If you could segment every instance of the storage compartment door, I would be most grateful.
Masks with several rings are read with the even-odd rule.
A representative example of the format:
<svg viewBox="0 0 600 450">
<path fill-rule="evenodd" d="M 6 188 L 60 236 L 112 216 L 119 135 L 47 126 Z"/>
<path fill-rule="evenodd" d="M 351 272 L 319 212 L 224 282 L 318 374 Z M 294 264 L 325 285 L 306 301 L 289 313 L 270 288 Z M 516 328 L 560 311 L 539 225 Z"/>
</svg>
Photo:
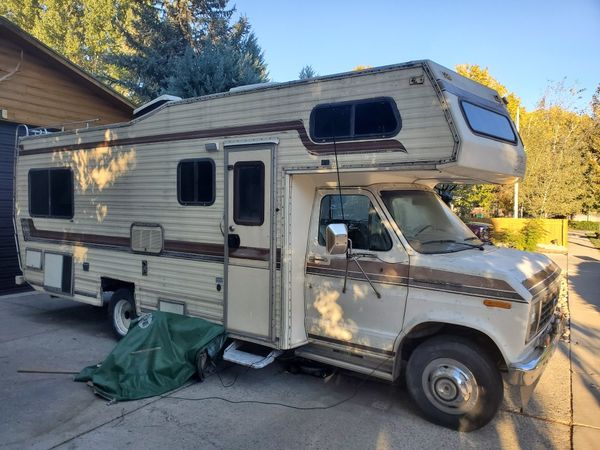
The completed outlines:
<svg viewBox="0 0 600 450">
<path fill-rule="evenodd" d="M 72 295 L 73 274 L 72 257 L 73 256 L 46 252 L 44 254 L 44 286 L 45 290 Z"/>
</svg>

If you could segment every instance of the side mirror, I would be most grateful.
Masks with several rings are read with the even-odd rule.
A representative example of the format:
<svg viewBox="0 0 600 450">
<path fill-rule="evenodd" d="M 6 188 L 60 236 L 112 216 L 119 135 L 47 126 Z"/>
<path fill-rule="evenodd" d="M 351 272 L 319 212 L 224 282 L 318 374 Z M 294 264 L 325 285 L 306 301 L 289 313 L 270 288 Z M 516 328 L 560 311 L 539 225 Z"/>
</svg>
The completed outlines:
<svg viewBox="0 0 600 450">
<path fill-rule="evenodd" d="M 326 231 L 326 248 L 328 253 L 332 255 L 343 254 L 347 252 L 348 244 L 348 230 L 346 225 L 342 223 L 332 223 L 327 226 Z"/>
</svg>

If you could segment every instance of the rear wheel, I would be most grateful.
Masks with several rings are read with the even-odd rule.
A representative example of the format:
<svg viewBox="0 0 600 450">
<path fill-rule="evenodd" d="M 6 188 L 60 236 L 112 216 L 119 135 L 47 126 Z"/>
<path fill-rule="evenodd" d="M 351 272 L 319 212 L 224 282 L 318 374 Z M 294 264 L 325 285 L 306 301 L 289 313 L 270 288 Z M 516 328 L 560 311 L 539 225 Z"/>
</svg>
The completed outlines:
<svg viewBox="0 0 600 450">
<path fill-rule="evenodd" d="M 127 334 L 131 321 L 137 317 L 136 313 L 135 304 L 132 293 L 129 289 L 122 288 L 114 292 L 111 298 L 109 308 L 109 316 L 114 333 L 118 339 L 120 339 Z"/>
<path fill-rule="evenodd" d="M 495 415 L 503 399 L 503 384 L 501 375 L 493 361 L 482 348 L 465 338 L 454 336 L 436 336 L 426 341 L 416 348 L 409 359 L 406 376 L 409 393 L 428 419 L 437 424 L 461 431 L 471 431 L 486 425 Z"/>
</svg>

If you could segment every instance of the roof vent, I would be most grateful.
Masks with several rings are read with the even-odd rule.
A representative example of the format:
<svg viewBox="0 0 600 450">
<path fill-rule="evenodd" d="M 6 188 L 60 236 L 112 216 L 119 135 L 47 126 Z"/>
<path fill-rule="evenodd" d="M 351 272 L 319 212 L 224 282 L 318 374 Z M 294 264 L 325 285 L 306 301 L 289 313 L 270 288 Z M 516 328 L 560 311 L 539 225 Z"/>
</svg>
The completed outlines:
<svg viewBox="0 0 600 450">
<path fill-rule="evenodd" d="M 177 96 L 169 95 L 164 94 L 142 105 L 134 110 L 134 118 L 137 118 L 146 114 L 158 108 L 164 104 L 169 102 L 182 100 L 182 98 Z"/>
</svg>

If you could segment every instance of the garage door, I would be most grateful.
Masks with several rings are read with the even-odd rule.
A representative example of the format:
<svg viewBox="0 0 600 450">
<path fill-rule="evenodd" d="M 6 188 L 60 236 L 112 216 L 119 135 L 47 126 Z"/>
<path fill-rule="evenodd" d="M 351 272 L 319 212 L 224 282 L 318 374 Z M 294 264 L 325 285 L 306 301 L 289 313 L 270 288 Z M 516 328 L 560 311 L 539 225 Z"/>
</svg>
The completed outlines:
<svg viewBox="0 0 600 450">
<path fill-rule="evenodd" d="M 14 239 L 12 218 L 13 214 L 12 207 L 12 196 L 13 152 L 16 124 L 8 122 L 4 122 L 0 121 L 0 293 L 4 293 L 16 290 L 19 287 L 14 284 L 15 276 L 21 273 L 19 269 L 15 243 Z"/>
</svg>

